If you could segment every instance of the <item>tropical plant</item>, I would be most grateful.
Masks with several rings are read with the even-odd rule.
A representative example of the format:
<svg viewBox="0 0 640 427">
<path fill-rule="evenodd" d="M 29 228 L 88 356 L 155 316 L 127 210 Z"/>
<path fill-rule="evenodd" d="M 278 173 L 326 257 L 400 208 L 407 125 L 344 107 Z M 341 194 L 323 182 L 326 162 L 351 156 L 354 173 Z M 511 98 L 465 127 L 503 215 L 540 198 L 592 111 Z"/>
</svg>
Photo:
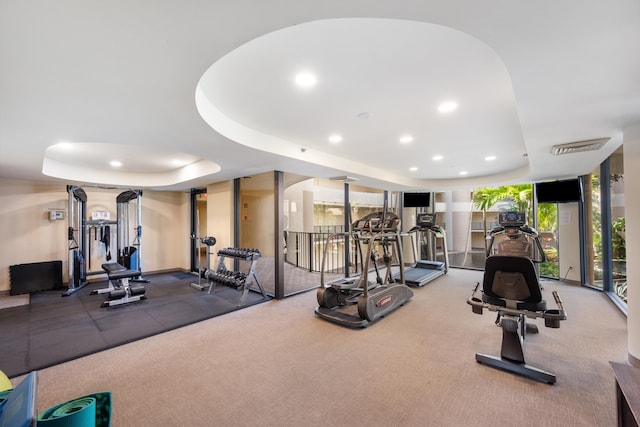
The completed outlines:
<svg viewBox="0 0 640 427">
<path fill-rule="evenodd" d="M 626 230 L 625 217 L 620 217 L 612 222 L 612 253 L 614 259 L 626 259 L 626 245 L 625 232 Z"/>
<path fill-rule="evenodd" d="M 510 201 L 514 210 L 525 212 L 530 215 L 532 195 L 532 184 L 519 184 L 515 185 L 489 188 L 482 188 L 475 190 L 473 199 L 476 207 L 481 210 L 485 211 L 491 208 L 497 203 L 501 201 Z"/>
<path fill-rule="evenodd" d="M 527 217 L 531 219 L 533 212 L 533 186 L 530 184 L 519 184 L 506 186 L 489 188 L 480 188 L 474 191 L 473 196 L 474 205 L 478 209 L 482 210 L 485 236 L 488 232 L 487 228 L 486 212 L 500 202 L 507 202 L 508 209 L 527 213 Z M 541 231 L 554 232 L 557 226 L 557 204 L 546 203 L 538 205 L 538 227 Z M 541 274 L 545 276 L 558 277 L 558 264 L 557 249 L 554 247 L 545 248 L 545 254 L 548 261 L 541 264 Z M 485 251 L 487 243 L 485 240 Z"/>
<path fill-rule="evenodd" d="M 483 228 L 485 236 L 488 232 L 486 212 L 499 202 L 506 201 L 511 204 L 509 210 L 514 210 L 524 212 L 529 216 L 531 214 L 532 184 L 520 184 L 500 187 L 487 187 L 474 190 L 473 195 L 473 201 L 476 208 L 481 210 L 483 214 Z M 487 250 L 487 243 L 485 240 L 485 250 Z"/>
</svg>

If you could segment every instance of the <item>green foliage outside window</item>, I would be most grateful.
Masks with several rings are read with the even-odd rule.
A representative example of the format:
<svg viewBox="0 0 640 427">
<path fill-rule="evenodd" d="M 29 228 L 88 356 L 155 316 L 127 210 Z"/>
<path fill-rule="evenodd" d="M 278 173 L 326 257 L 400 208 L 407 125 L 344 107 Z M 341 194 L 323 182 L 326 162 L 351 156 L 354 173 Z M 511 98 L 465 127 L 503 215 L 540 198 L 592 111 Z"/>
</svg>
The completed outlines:
<svg viewBox="0 0 640 427">
<path fill-rule="evenodd" d="M 483 211 L 483 217 L 486 217 L 486 211 L 490 209 L 499 202 L 510 202 L 511 206 L 509 209 L 526 213 L 527 218 L 531 218 L 533 214 L 532 208 L 533 188 L 532 184 L 520 184 L 507 186 L 488 188 L 481 188 L 474 191 L 473 198 L 475 207 Z M 558 255 L 555 240 L 555 234 L 557 226 L 557 204 L 538 204 L 538 233 L 544 232 L 553 236 L 553 243 L 549 245 L 543 245 L 545 254 L 547 261 L 540 264 L 540 275 L 550 277 L 559 277 Z M 485 219 L 485 235 L 488 232 Z"/>
</svg>

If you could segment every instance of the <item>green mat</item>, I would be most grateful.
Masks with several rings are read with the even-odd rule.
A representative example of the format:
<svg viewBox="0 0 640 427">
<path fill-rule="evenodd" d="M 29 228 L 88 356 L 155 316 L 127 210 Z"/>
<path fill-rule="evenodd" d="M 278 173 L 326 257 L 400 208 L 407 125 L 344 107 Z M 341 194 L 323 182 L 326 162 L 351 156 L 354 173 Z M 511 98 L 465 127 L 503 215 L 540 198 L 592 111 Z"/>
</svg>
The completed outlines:
<svg viewBox="0 0 640 427">
<path fill-rule="evenodd" d="M 101 392 L 88 395 L 71 400 L 55 406 L 48 409 L 38 415 L 38 426 L 51 427 L 109 427 L 111 422 L 111 392 Z"/>
</svg>

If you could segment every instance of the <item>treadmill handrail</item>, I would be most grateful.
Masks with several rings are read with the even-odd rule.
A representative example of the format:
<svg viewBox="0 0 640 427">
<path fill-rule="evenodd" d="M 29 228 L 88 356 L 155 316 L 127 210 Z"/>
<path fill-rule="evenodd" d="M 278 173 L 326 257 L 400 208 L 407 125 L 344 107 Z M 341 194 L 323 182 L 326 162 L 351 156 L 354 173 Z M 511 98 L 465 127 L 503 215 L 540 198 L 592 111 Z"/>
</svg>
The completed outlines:
<svg viewBox="0 0 640 427">
<path fill-rule="evenodd" d="M 541 263 L 546 262 L 546 255 L 538 234 L 536 229 L 532 228 L 525 224 L 519 227 L 517 227 L 520 232 L 524 233 L 530 237 L 535 243 L 538 254 L 538 258 L 530 258 L 532 262 L 537 263 Z M 491 230 L 488 236 L 490 237 L 490 241 L 487 246 L 486 257 L 490 257 L 494 242 L 497 235 L 503 234 L 510 228 L 516 228 L 514 227 L 508 227 L 498 226 Z"/>
</svg>

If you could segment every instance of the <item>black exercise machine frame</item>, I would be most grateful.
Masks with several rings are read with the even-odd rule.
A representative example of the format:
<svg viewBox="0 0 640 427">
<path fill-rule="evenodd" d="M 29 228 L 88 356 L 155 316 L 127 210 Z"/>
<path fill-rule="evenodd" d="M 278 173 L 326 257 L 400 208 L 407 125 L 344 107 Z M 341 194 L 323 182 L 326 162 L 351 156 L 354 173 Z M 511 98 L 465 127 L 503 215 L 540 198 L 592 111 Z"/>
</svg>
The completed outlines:
<svg viewBox="0 0 640 427">
<path fill-rule="evenodd" d="M 446 231 L 443 227 L 435 223 L 435 214 L 431 213 L 417 213 L 416 225 L 403 235 L 408 235 L 411 240 L 411 248 L 414 261 L 412 265 L 404 269 L 404 273 L 405 277 L 404 281 L 406 285 L 414 287 L 422 287 L 436 279 L 448 273 L 449 267 L 449 262 Z M 427 241 L 429 254 L 427 259 L 422 259 L 422 247 L 424 236 L 422 241 L 413 237 L 419 233 L 425 233 L 429 237 Z M 443 261 L 436 261 L 437 253 L 436 246 L 437 244 L 437 239 L 442 239 Z M 417 255 L 416 250 L 417 243 L 420 244 L 420 256 Z M 397 272 L 395 278 L 400 277 Z"/>
<path fill-rule="evenodd" d="M 321 267 L 320 286 L 317 292 L 317 306 L 314 312 L 321 318 L 351 328 L 363 328 L 385 316 L 406 303 L 412 298 L 413 292 L 405 283 L 404 268 L 402 258 L 401 236 L 399 232 L 400 220 L 398 216 L 385 210 L 381 212 L 374 212 L 355 222 L 352 226 L 353 231 L 344 233 L 334 233 L 329 235 L 325 243 Z M 356 245 L 358 254 L 362 260 L 362 273 L 358 276 L 341 278 L 325 283 L 325 276 L 327 253 L 331 242 L 338 237 L 352 237 Z M 377 265 L 373 255 L 375 242 L 382 242 L 386 269 L 384 278 L 380 278 Z M 386 251 L 387 244 L 395 245 L 400 271 L 395 278 L 391 271 L 391 257 Z M 368 279 L 370 261 L 373 261 L 377 275 L 375 284 Z M 363 244 L 367 246 L 367 254 L 364 256 Z M 353 312 L 350 307 L 356 305 L 357 311 Z"/>
<path fill-rule="evenodd" d="M 474 313 L 482 315 L 484 309 L 498 313 L 496 324 L 502 327 L 503 335 L 500 357 L 486 354 L 476 353 L 476 362 L 525 376 L 545 383 L 552 384 L 556 383 L 556 375 L 527 364 L 525 360 L 523 343 L 527 332 L 532 333 L 538 333 L 537 325 L 526 323 L 526 318 L 544 318 L 546 327 L 555 328 L 560 328 L 560 321 L 567 319 L 566 312 L 557 291 L 552 292 L 556 304 L 559 309 L 553 309 L 541 311 L 535 311 L 506 307 L 486 302 L 476 296 L 480 283 L 478 282 L 467 301 Z"/>
<path fill-rule="evenodd" d="M 229 247 L 218 250 L 218 264 L 215 270 L 207 268 L 201 271 L 200 275 L 208 280 L 209 284 L 209 288 L 207 294 L 215 294 L 216 285 L 219 284 L 236 289 L 242 293 L 236 306 L 244 306 L 249 290 L 255 290 L 252 286 L 254 282 L 264 299 L 268 299 L 268 296 L 264 288 L 258 279 L 256 271 L 257 262 L 261 255 L 260 249 L 254 248 L 237 248 Z M 226 259 L 233 259 L 235 265 L 237 261 L 243 261 L 249 264 L 248 271 L 232 270 L 228 269 L 225 264 Z M 208 246 L 215 244 L 215 238 L 208 237 L 204 239 L 212 239 L 207 242 L 203 241 Z"/>
<path fill-rule="evenodd" d="M 477 362 L 525 376 L 551 385 L 556 382 L 556 375 L 529 365 L 525 362 L 523 342 L 527 333 L 538 333 L 536 324 L 526 322 L 526 318 L 544 318 L 546 327 L 560 328 L 560 321 L 568 319 L 557 291 L 551 292 L 558 309 L 547 309 L 546 302 L 542 297 L 538 274 L 534 265 L 545 261 L 546 257 L 536 230 L 526 224 L 522 213 L 509 212 L 501 214 L 501 225 L 493 229 L 489 234 L 490 240 L 486 253 L 487 257 L 483 281 L 482 298 L 476 296 L 480 283 L 478 282 L 467 301 L 475 314 L 482 314 L 484 309 L 498 313 L 495 324 L 502 328 L 503 334 L 500 357 L 476 353 Z M 509 234 L 511 239 L 522 233 L 535 242 L 535 251 L 539 256 L 534 258 L 504 255 L 491 255 L 496 236 L 503 233 Z M 503 291 L 504 295 L 495 294 L 494 281 L 497 274 L 503 274 L 513 280 L 513 289 Z M 515 294 L 521 292 L 515 288 L 516 281 L 523 281 L 528 285 L 527 297 Z"/>
</svg>

